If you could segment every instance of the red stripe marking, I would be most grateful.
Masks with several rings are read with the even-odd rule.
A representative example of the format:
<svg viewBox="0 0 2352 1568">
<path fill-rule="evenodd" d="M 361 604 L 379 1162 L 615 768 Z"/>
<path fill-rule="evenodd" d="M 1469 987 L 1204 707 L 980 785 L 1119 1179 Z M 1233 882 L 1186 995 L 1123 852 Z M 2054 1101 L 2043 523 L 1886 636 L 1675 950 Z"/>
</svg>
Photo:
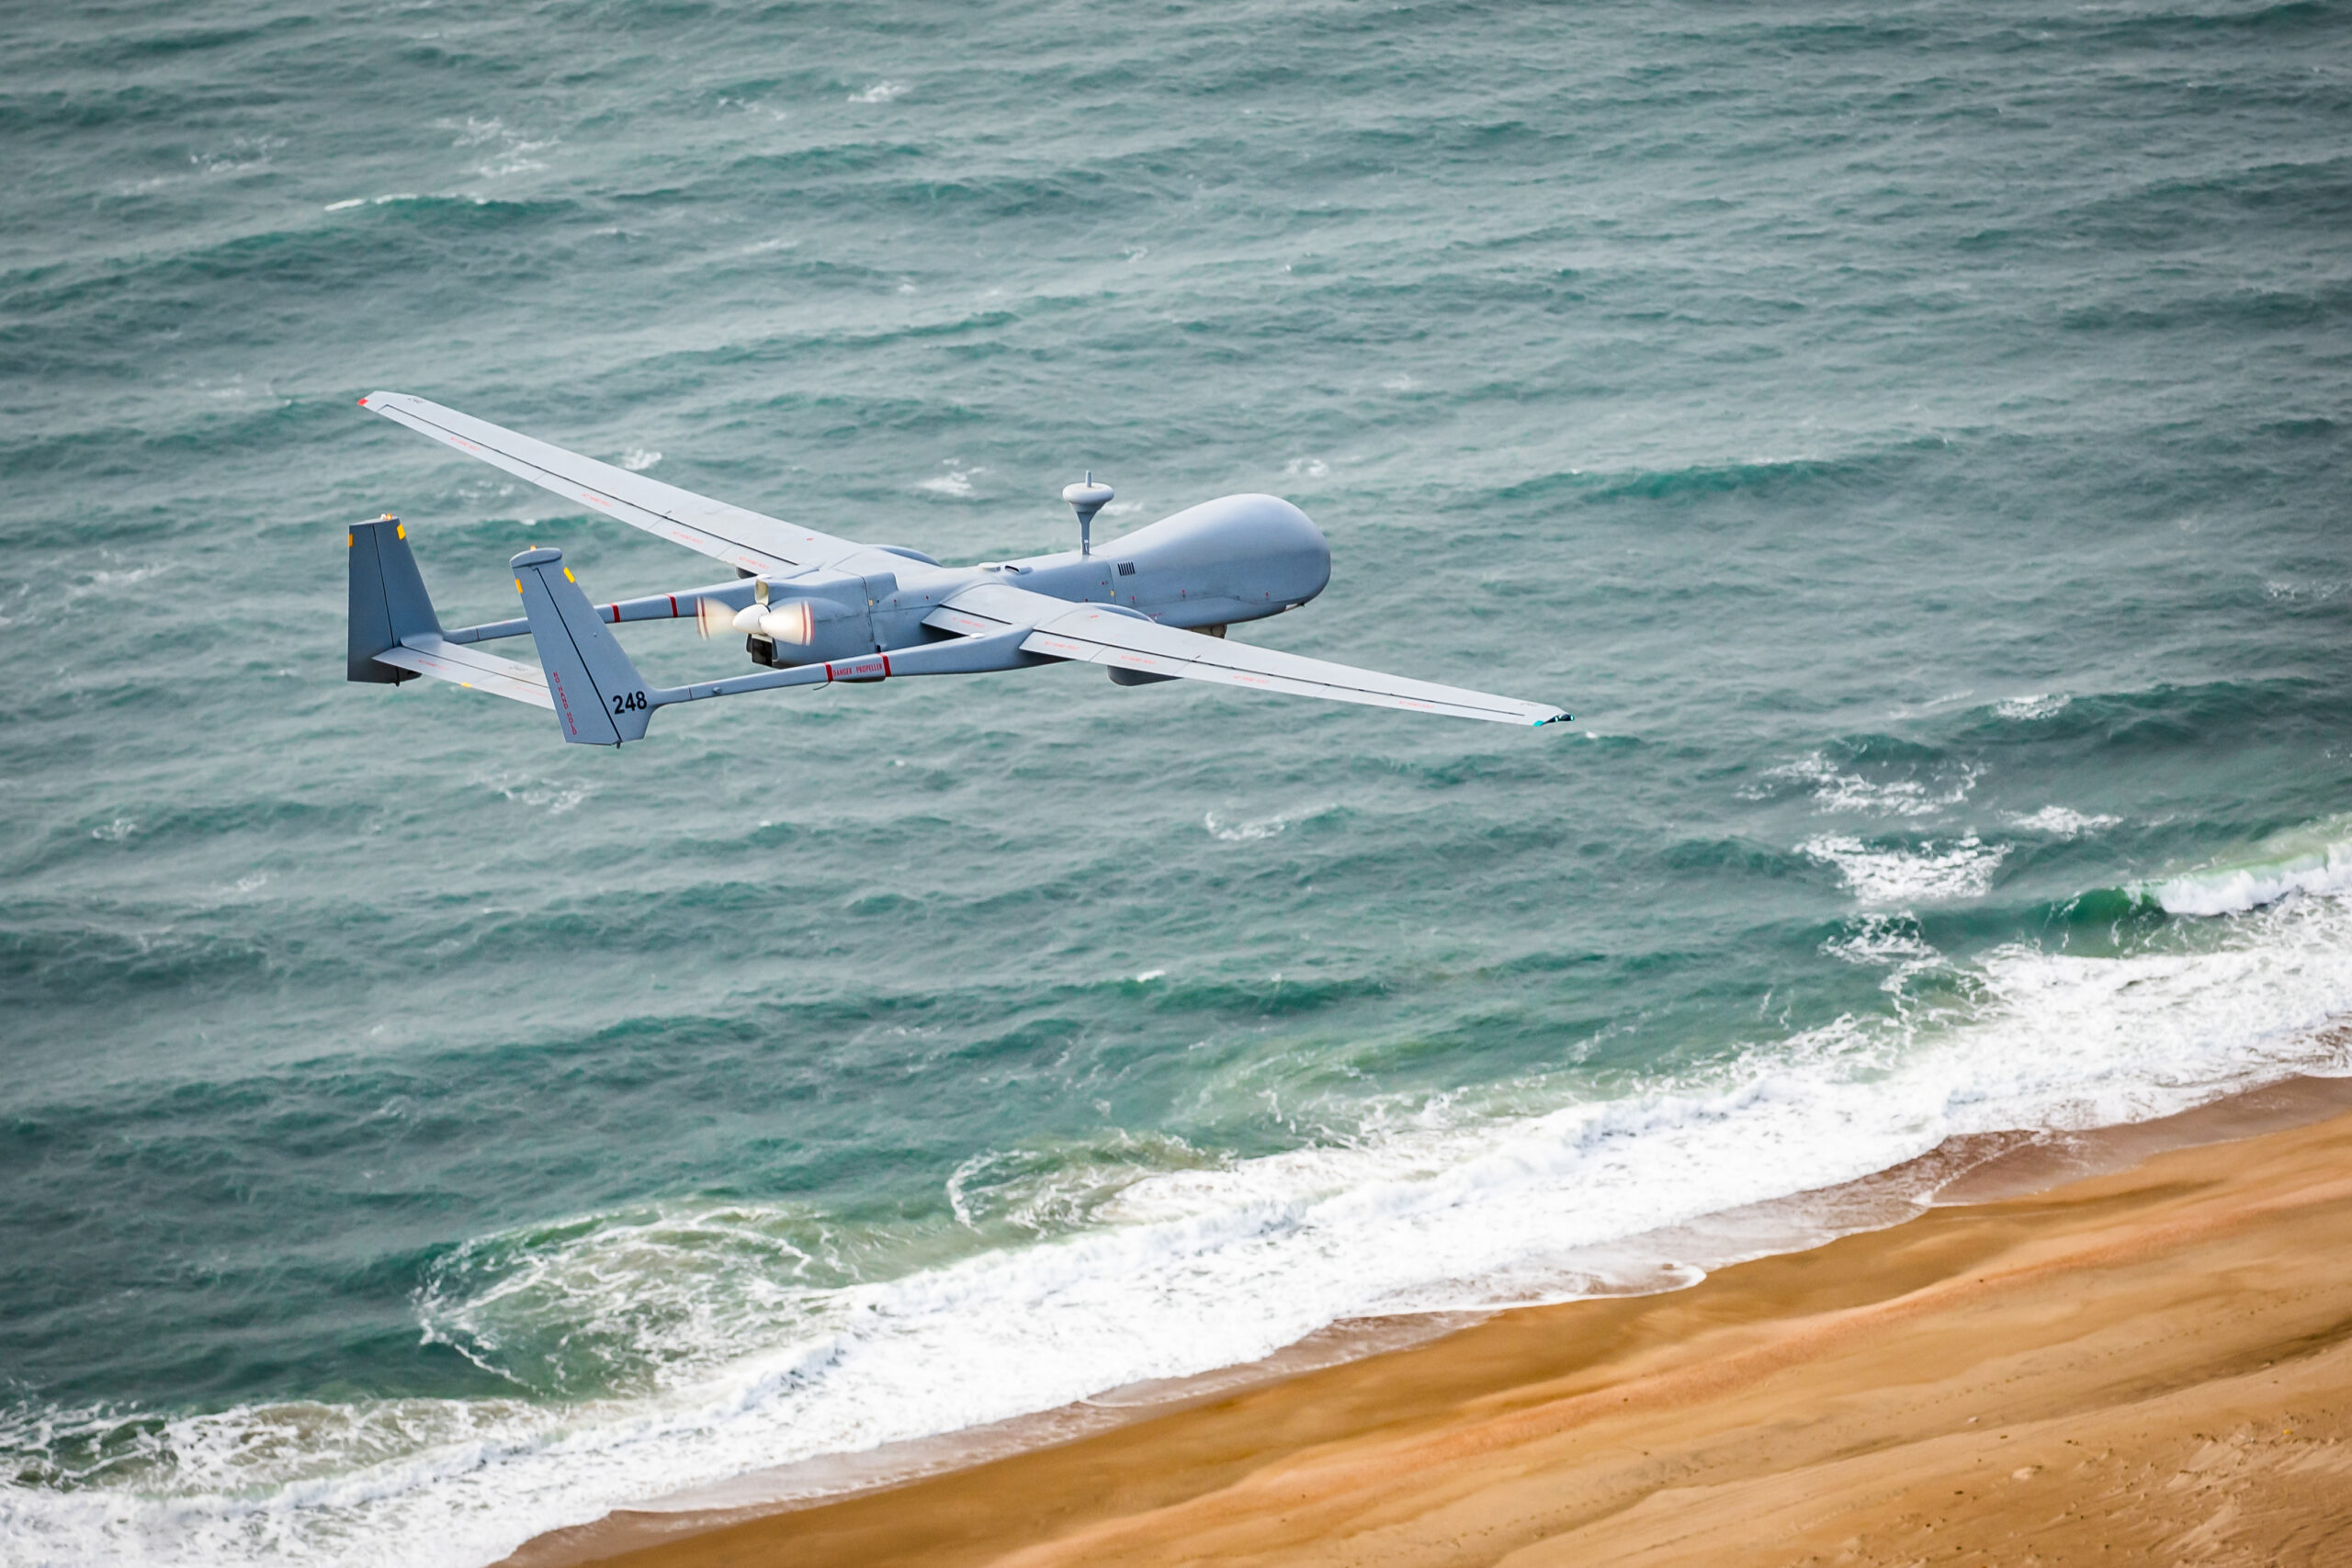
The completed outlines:
<svg viewBox="0 0 2352 1568">
<path fill-rule="evenodd" d="M 888 679 L 891 674 L 890 665 L 887 654 L 881 655 L 884 676 Z"/>
<path fill-rule="evenodd" d="M 615 603 L 610 606 L 611 614 L 611 620 L 617 625 L 621 620 L 618 604 Z"/>
<path fill-rule="evenodd" d="M 669 594 L 668 598 L 670 603 L 672 618 L 677 618 L 679 615 L 675 594 Z"/>
</svg>

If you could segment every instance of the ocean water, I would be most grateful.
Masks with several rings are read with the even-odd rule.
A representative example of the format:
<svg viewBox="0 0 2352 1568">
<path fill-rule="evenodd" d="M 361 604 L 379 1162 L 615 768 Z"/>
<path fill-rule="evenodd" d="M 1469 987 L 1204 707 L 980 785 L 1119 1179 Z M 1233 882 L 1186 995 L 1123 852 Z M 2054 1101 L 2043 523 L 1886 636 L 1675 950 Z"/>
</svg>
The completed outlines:
<svg viewBox="0 0 2352 1568">
<path fill-rule="evenodd" d="M 2338 3 L 978 6 L 247 3 L 17 7 L 0 17 L 0 1558 L 11 1563 L 486 1563 L 537 1532 L 774 1465 L 973 1427 L 1260 1357 L 1338 1322 L 1662 1284 L 1864 1221 L 1819 1193 L 1973 1133 L 2134 1121 L 2296 1072 L 2352 1073 L 2336 1017 L 2352 1007 L 2352 10 Z M 1231 491 L 1289 496 L 1332 540 L 1332 587 L 1248 640 L 1567 705 L 1577 724 L 1533 732 L 1181 686 L 1121 689 L 1081 669 L 779 694 L 662 715 L 643 746 L 567 748 L 544 713 L 447 688 L 343 681 L 344 525 L 399 512 L 447 621 L 507 615 L 506 556 L 554 543 L 600 598 L 697 584 L 724 571 L 448 454 L 353 406 L 375 387 L 413 391 L 676 483 L 835 532 L 966 562 L 1068 546 L 1059 487 L 1089 467 L 1119 487 L 1111 532 Z M 627 639 L 656 679 L 747 670 L 741 649 L 656 625 Z"/>
</svg>

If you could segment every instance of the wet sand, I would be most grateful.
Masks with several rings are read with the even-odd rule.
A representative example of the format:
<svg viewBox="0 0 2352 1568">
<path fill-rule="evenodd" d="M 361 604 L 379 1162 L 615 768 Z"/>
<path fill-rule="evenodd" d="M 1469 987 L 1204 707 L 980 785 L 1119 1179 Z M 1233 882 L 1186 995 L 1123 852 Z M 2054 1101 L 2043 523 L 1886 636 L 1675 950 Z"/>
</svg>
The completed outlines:
<svg viewBox="0 0 2352 1568">
<path fill-rule="evenodd" d="M 1403 1349 L 1199 1398 L 1165 1413 L 880 1490 L 761 1517 L 632 1512 L 534 1541 L 509 1562 L 518 1568 L 613 1562 L 639 1568 L 1220 1562 L 1388 1565 L 2101 1563 L 2352 1563 L 2352 1083 L 2302 1080 L 2159 1123 L 2071 1139 L 2006 1144 L 1946 1190 L 1947 1203 L 1895 1226 L 1724 1269 L 1690 1290 L 1515 1311 Z"/>
</svg>

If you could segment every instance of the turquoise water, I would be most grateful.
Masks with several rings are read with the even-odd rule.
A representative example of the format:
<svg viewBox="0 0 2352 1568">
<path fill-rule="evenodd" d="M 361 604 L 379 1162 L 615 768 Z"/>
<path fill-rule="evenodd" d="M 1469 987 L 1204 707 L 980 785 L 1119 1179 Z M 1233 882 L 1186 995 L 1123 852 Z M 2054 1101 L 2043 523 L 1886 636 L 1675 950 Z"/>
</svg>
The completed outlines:
<svg viewBox="0 0 2352 1568">
<path fill-rule="evenodd" d="M 0 1553 L 12 1562 L 486 1562 L 534 1532 L 769 1465 L 985 1423 L 1257 1357 L 1340 1319 L 1556 1297 L 1672 1277 L 1838 1227 L 1837 1205 L 1784 1199 L 1895 1166 L 1954 1134 L 2144 1118 L 2296 1071 L 2352 1071 L 2324 1022 L 2352 1005 L 2352 574 L 2343 529 L 2352 435 L 2352 13 L 2341 5 L 2071 6 L 119 6 L 0 18 Z M 818 528 L 967 562 L 1067 546 L 1060 486 L 1090 467 L 1119 487 L 1112 533 L 1231 491 L 1284 494 L 1331 538 L 1331 589 L 1250 641 L 1566 705 L 1578 722 L 1537 732 L 1176 686 L 1120 689 L 1080 669 L 787 694 L 669 713 L 620 753 L 563 746 L 544 713 L 454 690 L 343 682 L 344 525 L 398 511 L 448 622 L 510 614 L 509 554 L 554 543 L 600 599 L 707 582 L 724 571 L 433 446 L 353 405 L 398 389 Z M 627 639 L 654 679 L 748 670 L 740 649 L 657 626 Z"/>
</svg>

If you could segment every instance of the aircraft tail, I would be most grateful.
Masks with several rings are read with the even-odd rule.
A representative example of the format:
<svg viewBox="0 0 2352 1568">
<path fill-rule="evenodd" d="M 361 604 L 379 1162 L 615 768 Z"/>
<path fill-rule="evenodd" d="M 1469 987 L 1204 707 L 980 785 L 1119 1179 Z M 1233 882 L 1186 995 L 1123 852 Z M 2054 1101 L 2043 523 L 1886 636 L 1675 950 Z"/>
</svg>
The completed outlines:
<svg viewBox="0 0 2352 1568">
<path fill-rule="evenodd" d="M 440 636 L 441 628 L 399 518 L 388 514 L 379 519 L 355 525 L 346 532 L 349 570 L 347 679 L 353 682 L 395 683 L 414 678 L 414 672 L 379 661 L 378 657 L 412 638 Z"/>
<path fill-rule="evenodd" d="M 541 547 L 516 555 L 510 563 L 547 678 L 548 691 L 567 741 L 614 746 L 642 738 L 653 705 L 642 678 L 562 563 L 560 550 Z"/>
</svg>

